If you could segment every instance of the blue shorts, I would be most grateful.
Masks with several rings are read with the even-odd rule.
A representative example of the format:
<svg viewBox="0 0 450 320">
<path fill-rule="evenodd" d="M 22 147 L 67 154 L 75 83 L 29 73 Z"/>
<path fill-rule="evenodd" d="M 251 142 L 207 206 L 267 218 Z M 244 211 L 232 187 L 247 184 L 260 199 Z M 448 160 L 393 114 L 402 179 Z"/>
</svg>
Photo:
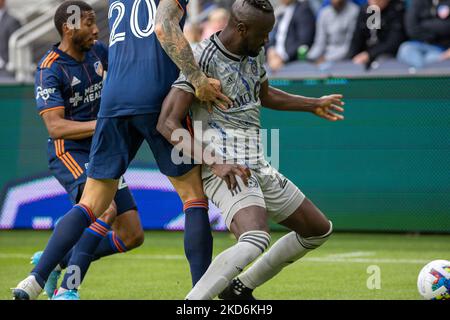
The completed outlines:
<svg viewBox="0 0 450 320">
<path fill-rule="evenodd" d="M 190 171 L 196 164 L 175 164 L 172 160 L 171 155 L 173 147 L 156 129 L 159 113 L 150 113 L 149 114 L 104 118 L 98 118 L 90 154 L 88 176 L 95 179 L 117 179 L 124 174 L 131 162 L 134 158 L 143 141 L 146 140 L 149 146 L 152 151 L 159 169 L 164 175 L 171 177 L 178 177 L 183 175 Z"/>
<path fill-rule="evenodd" d="M 116 193 L 114 200 L 116 204 L 117 210 L 117 216 L 118 216 L 128 211 L 133 210 L 137 210 L 137 206 L 134 198 L 131 192 L 128 187 L 125 183 L 124 179 L 122 177 L 123 183 L 122 180 L 119 184 L 119 188 Z M 78 203 L 81 198 L 84 188 L 85 184 L 83 183 L 69 193 L 71 199 L 74 204 Z"/>
<path fill-rule="evenodd" d="M 48 147 L 49 161 L 49 168 L 51 172 L 68 193 L 71 200 L 74 204 L 78 203 L 81 197 L 87 177 L 86 172 L 89 160 L 89 152 L 91 144 L 91 139 L 79 140 L 80 141 L 57 139 L 55 140 L 49 139 Z M 127 185 L 121 181 L 119 188 L 114 199 L 117 206 L 118 215 L 137 208 L 135 200 Z"/>
</svg>

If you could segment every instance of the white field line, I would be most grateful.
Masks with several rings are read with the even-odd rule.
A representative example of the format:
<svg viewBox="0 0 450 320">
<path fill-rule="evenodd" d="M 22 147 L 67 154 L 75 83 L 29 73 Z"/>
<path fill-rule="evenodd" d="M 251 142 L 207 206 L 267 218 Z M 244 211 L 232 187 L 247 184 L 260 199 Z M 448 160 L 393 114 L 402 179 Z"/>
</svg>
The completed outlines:
<svg viewBox="0 0 450 320">
<path fill-rule="evenodd" d="M 374 264 L 415 264 L 424 265 L 432 260 L 414 259 L 399 259 L 377 258 L 362 258 L 354 257 L 357 252 L 351 252 L 347 254 L 333 255 L 322 257 L 306 257 L 300 260 L 306 262 L 331 263 L 351 263 Z M 162 255 L 140 254 L 122 254 L 120 255 L 115 255 L 113 259 L 140 260 L 184 260 L 186 259 L 184 255 Z M 0 259 L 30 259 L 31 255 L 24 254 L 4 253 L 0 253 Z M 354 258 L 349 258 L 341 257 L 344 255 L 349 256 Z M 362 255 L 368 255 L 368 251 Z M 361 254 L 362 252 L 357 253 Z"/>
</svg>

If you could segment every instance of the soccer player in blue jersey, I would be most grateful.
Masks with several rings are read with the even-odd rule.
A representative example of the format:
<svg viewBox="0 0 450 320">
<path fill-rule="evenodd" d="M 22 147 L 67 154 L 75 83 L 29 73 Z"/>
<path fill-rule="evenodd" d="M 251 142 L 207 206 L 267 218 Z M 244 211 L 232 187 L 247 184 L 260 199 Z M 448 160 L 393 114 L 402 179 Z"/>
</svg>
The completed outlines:
<svg viewBox="0 0 450 320">
<path fill-rule="evenodd" d="M 81 1 L 70 1 L 60 5 L 55 14 L 55 25 L 62 38 L 61 42 L 46 53 L 39 63 L 35 77 L 35 88 L 37 109 L 45 124 L 50 136 L 47 149 L 49 161 L 49 169 L 68 193 L 73 203 L 78 203 L 87 178 L 86 171 L 89 160 L 89 154 L 99 108 L 104 73 L 108 67 L 108 50 L 106 46 L 97 41 L 98 33 L 94 12 L 90 6 Z M 134 199 L 126 183 L 122 180 L 112 203 L 102 216 L 85 231 L 75 247 L 62 259 L 45 284 L 45 290 L 49 298 L 52 298 L 61 271 L 70 263 L 86 269 L 92 259 L 96 259 L 119 252 L 130 250 L 142 244 L 144 237 Z M 86 13 L 77 32 L 64 25 L 69 15 L 67 9 L 72 5 L 76 5 Z M 92 237 L 99 238 L 100 242 L 96 248 L 90 249 Z M 38 253 L 33 256 L 32 262 L 37 265 L 42 255 Z M 109 230 L 117 215 L 114 231 Z M 66 278 L 61 285 L 66 286 Z"/>
<path fill-rule="evenodd" d="M 182 29 L 186 16 L 186 0 L 110 1 L 109 11 L 110 38 L 108 75 L 103 89 L 100 109 L 96 126 L 89 158 L 88 177 L 79 204 L 74 206 L 58 223 L 40 261 L 27 278 L 19 283 L 12 293 L 16 299 L 35 299 L 47 280 L 50 273 L 62 258 L 79 239 L 86 227 L 93 223 L 111 204 L 119 184 L 119 180 L 136 154 L 145 139 L 152 150 L 161 172 L 167 175 L 182 199 L 186 216 L 185 233 L 185 251 L 191 267 L 192 281 L 195 285 L 210 264 L 212 253 L 212 239 L 207 213 L 208 203 L 203 191 L 199 166 L 188 164 L 176 165 L 172 160 L 171 154 L 173 147 L 156 129 L 162 103 L 172 84 L 178 78 L 180 68 L 195 88 L 195 95 L 201 100 L 215 103 L 225 109 L 232 102 L 220 92 L 220 82 L 207 78 L 196 63 L 189 44 L 183 35 Z M 64 288 L 57 293 L 57 298 L 70 298 Z M 82 268 L 80 280 L 86 271 Z"/>
</svg>

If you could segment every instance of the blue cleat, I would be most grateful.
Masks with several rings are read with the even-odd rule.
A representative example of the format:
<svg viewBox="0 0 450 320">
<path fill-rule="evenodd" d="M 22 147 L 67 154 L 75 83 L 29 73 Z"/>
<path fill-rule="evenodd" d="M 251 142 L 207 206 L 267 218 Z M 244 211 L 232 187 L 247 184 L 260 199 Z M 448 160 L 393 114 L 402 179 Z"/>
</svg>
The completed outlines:
<svg viewBox="0 0 450 320">
<path fill-rule="evenodd" d="M 53 299 L 52 298 L 57 287 L 58 280 L 61 275 L 61 271 L 57 270 L 53 270 L 50 274 L 48 279 L 46 283 L 45 282 L 44 290 L 49 299 Z M 37 251 L 31 258 L 31 263 L 35 266 L 38 264 L 43 252 L 41 251 Z"/>
<path fill-rule="evenodd" d="M 60 294 L 56 293 L 53 297 L 52 300 L 80 300 L 80 298 L 77 290 L 68 290 Z"/>
</svg>

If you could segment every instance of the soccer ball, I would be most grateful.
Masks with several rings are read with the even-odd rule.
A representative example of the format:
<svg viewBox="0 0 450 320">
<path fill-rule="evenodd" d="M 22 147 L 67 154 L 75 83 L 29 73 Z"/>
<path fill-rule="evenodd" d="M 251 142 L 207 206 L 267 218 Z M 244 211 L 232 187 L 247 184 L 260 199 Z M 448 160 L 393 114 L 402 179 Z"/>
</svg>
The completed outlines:
<svg viewBox="0 0 450 320">
<path fill-rule="evenodd" d="M 429 263 L 423 267 L 419 274 L 417 284 L 419 292 L 424 299 L 429 300 L 450 300 L 450 261 L 442 260 L 436 260 Z"/>
</svg>

